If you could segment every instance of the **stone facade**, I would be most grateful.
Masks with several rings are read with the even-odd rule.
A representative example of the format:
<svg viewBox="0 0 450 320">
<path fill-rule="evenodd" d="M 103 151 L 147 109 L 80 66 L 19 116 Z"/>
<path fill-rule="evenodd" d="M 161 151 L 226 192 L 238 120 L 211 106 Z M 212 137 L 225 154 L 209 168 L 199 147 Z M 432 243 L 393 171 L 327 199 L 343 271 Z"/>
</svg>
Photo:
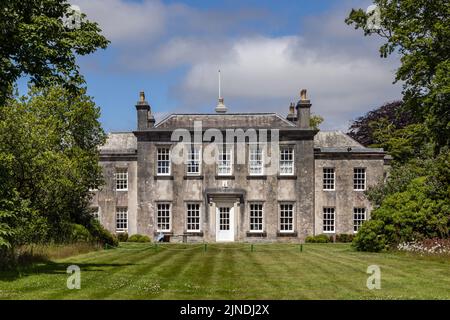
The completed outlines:
<svg viewBox="0 0 450 320">
<path fill-rule="evenodd" d="M 155 124 L 145 97 L 141 93 L 141 99 L 136 106 L 138 118 L 137 131 L 127 133 L 111 133 L 106 144 L 101 149 L 101 162 L 104 172 L 105 185 L 93 192 L 92 207 L 98 209 L 100 221 L 108 230 L 149 235 L 152 239 L 164 234 L 172 242 L 259 241 L 304 241 L 308 235 L 324 233 L 324 210 L 334 210 L 332 234 L 341 233 L 353 233 L 355 228 L 354 210 L 364 210 L 364 219 L 369 217 L 371 208 L 363 192 L 354 190 L 354 168 L 364 169 L 364 189 L 384 178 L 386 154 L 380 149 L 365 148 L 341 132 L 319 132 L 309 127 L 309 100 L 302 98 L 296 105 L 296 115 L 292 105 L 287 119 L 273 113 L 174 114 Z M 194 123 L 202 123 L 200 134 L 205 135 L 211 128 L 226 135 L 228 129 L 267 131 L 269 138 L 275 131 L 279 136 L 279 148 L 293 153 L 292 174 L 281 174 L 280 169 L 268 174 L 264 168 L 260 174 L 251 174 L 249 167 L 249 143 L 233 145 L 231 175 L 220 175 L 217 162 L 207 163 L 201 159 L 199 173 L 189 174 L 187 162 L 175 163 L 172 158 L 176 142 L 172 141 L 172 133 L 177 129 L 184 129 L 194 138 Z M 334 190 L 323 190 L 323 168 L 334 168 Z M 158 149 L 161 154 L 166 148 L 170 150 L 170 168 L 161 175 Z M 195 146 L 203 153 L 210 144 L 208 140 Z M 116 183 L 124 177 L 126 172 L 126 188 Z M 265 165 L 268 161 L 271 151 L 263 152 Z M 280 155 L 276 154 L 272 159 L 278 167 Z M 123 216 L 118 216 L 118 212 L 127 213 L 125 226 Z M 244 154 L 245 163 L 237 160 Z"/>
</svg>

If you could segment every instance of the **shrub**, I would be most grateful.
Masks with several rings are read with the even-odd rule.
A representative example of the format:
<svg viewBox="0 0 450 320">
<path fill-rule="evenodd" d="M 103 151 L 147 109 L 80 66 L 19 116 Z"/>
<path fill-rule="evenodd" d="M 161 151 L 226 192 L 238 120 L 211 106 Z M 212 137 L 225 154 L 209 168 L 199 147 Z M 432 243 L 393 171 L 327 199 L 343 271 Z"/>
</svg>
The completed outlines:
<svg viewBox="0 0 450 320">
<path fill-rule="evenodd" d="M 354 238 L 352 244 L 358 251 L 363 251 L 378 252 L 387 249 L 388 244 L 386 240 L 386 237 L 383 233 L 384 226 L 385 226 L 383 221 L 375 220 L 369 220 L 364 223 L 359 230 L 357 234 Z"/>
<path fill-rule="evenodd" d="M 93 238 L 90 232 L 83 225 L 77 224 L 72 224 L 71 227 L 71 232 L 70 241 L 73 242 L 89 242 L 93 240 Z"/>
<path fill-rule="evenodd" d="M 352 234 L 337 234 L 334 241 L 344 243 L 352 242 L 354 237 L 354 235 Z"/>
<path fill-rule="evenodd" d="M 118 233 L 117 236 L 119 242 L 126 242 L 128 239 L 128 234 L 126 233 Z"/>
<path fill-rule="evenodd" d="M 112 234 L 107 230 L 97 221 L 93 221 L 90 226 L 91 228 L 91 233 L 95 241 L 99 242 L 103 245 L 118 246 L 119 242 L 116 236 Z"/>
<path fill-rule="evenodd" d="M 384 199 L 382 205 L 373 211 L 371 220 L 363 224 L 353 242 L 357 250 L 366 251 L 379 251 L 391 247 L 395 247 L 400 243 L 408 242 L 430 238 L 446 238 L 449 236 L 450 216 L 450 203 L 449 199 L 430 196 L 430 188 L 425 177 L 421 177 L 411 181 L 405 191 L 393 193 Z"/>
<path fill-rule="evenodd" d="M 139 234 L 133 234 L 135 235 L 131 235 L 128 239 L 128 242 L 142 242 L 140 243 L 150 242 L 150 238 L 148 236 Z"/>
<path fill-rule="evenodd" d="M 305 242 L 310 243 L 326 243 L 330 242 L 330 238 L 327 235 L 323 234 L 319 234 L 321 235 L 311 236 L 306 237 Z"/>
</svg>

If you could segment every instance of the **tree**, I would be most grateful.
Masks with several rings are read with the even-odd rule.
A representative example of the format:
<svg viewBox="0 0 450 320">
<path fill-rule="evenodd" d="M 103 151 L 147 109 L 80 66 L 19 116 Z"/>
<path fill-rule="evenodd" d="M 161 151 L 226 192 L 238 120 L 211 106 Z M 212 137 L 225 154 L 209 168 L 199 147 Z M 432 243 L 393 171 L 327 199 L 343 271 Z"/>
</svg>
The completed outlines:
<svg viewBox="0 0 450 320">
<path fill-rule="evenodd" d="M 79 26 L 75 28 L 64 24 L 64 19 L 70 19 L 75 13 L 69 10 L 70 4 L 65 0 L 33 0 L 7 1 L 1 0 L 0 6 L 0 106 L 4 103 L 7 96 L 11 96 L 14 83 L 22 76 L 26 75 L 30 77 L 31 82 L 41 87 L 49 86 L 62 83 L 66 88 L 74 90 L 83 82 L 76 63 L 76 56 L 89 54 L 100 48 L 106 48 L 108 40 L 100 34 L 100 30 L 96 23 L 86 20 L 84 14 Z"/>
<path fill-rule="evenodd" d="M 401 64 L 396 73 L 395 81 L 403 81 L 403 101 L 406 108 L 412 112 L 419 122 L 423 122 L 428 129 L 433 140 L 436 154 L 444 147 L 450 145 L 450 110 L 448 106 L 450 98 L 450 4 L 447 0 L 374 0 L 377 10 L 367 13 L 360 9 L 352 9 L 345 23 L 354 25 L 356 29 L 360 28 L 364 30 L 365 35 L 379 35 L 387 41 L 380 47 L 380 55 L 385 58 L 395 52 L 400 55 Z M 367 22 L 374 18 L 378 10 L 379 14 L 379 20 L 376 25 L 371 27 Z"/>
<path fill-rule="evenodd" d="M 322 117 L 319 115 L 312 115 L 310 119 L 310 127 L 314 129 L 319 129 L 320 124 L 324 121 L 323 117 Z"/>
<path fill-rule="evenodd" d="M 88 207 L 90 197 L 89 188 L 100 185 L 102 181 L 101 170 L 98 164 L 98 147 L 104 143 L 105 135 L 98 120 L 101 111 L 81 88 L 76 94 L 60 86 L 49 88 L 31 88 L 28 96 L 19 98 L 9 98 L 2 110 L 0 121 L 0 155 L 3 159 L 0 168 L 0 178 L 3 190 L 0 194 L 0 235 L 8 231 L 3 240 L 8 239 L 10 244 L 15 245 L 51 240 L 60 241 L 66 240 L 73 222 L 88 226 L 90 218 Z M 14 235 L 11 239 L 11 230 Z"/>
<path fill-rule="evenodd" d="M 382 121 L 386 121 L 389 125 L 391 129 L 400 129 L 416 122 L 414 118 L 413 119 L 412 113 L 402 107 L 402 101 L 393 101 L 395 102 L 390 102 L 370 111 L 369 112 L 353 121 L 349 128 L 348 135 L 365 146 L 369 146 L 376 143 L 374 135 L 374 128 L 373 124 Z"/>
</svg>

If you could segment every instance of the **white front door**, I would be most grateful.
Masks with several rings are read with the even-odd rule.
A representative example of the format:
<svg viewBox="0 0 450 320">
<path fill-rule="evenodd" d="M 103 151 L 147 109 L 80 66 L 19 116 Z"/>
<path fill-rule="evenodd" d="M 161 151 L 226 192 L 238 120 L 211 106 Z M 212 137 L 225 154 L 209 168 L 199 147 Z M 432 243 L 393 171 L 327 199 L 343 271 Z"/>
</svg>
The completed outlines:
<svg viewBox="0 0 450 320">
<path fill-rule="evenodd" d="M 218 206 L 216 209 L 216 241 L 223 241 L 221 242 L 230 241 L 234 241 L 234 208 L 231 206 Z"/>
</svg>

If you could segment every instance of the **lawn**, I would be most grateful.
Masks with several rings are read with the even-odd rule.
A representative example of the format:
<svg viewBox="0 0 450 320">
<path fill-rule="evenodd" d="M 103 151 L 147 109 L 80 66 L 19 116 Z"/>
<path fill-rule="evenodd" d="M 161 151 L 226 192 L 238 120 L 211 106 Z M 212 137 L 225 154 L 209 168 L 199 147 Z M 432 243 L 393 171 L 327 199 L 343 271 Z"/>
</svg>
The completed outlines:
<svg viewBox="0 0 450 320">
<path fill-rule="evenodd" d="M 301 252 L 298 245 L 287 244 L 255 245 L 252 252 L 250 244 L 208 244 L 205 252 L 204 245 L 160 245 L 156 248 L 150 244 L 125 244 L 116 249 L 102 250 L 37 265 L 19 272 L 0 272 L 0 299 L 450 299 L 450 258 L 423 257 L 397 253 L 364 253 L 353 251 L 349 244 L 305 244 Z M 81 290 L 69 290 L 66 286 L 67 276 L 66 267 L 75 264 L 81 268 Z M 366 272 L 369 265 L 378 265 L 381 270 L 381 289 L 368 290 L 365 282 L 369 276 Z"/>
</svg>

